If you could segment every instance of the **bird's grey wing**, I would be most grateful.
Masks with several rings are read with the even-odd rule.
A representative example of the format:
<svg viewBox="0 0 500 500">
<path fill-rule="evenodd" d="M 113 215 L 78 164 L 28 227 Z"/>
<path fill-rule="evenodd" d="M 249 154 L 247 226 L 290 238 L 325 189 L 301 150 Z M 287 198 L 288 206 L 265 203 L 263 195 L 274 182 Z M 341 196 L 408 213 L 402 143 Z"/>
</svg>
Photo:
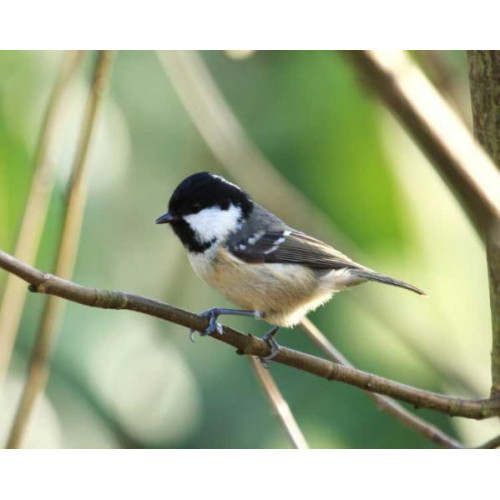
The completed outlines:
<svg viewBox="0 0 500 500">
<path fill-rule="evenodd" d="M 362 269 L 364 268 L 325 243 L 293 229 L 286 229 L 278 231 L 259 231 L 250 235 L 235 234 L 228 240 L 227 245 L 232 254 L 248 263 L 267 263 L 300 264 L 315 269 L 339 269 L 343 268 Z"/>
</svg>

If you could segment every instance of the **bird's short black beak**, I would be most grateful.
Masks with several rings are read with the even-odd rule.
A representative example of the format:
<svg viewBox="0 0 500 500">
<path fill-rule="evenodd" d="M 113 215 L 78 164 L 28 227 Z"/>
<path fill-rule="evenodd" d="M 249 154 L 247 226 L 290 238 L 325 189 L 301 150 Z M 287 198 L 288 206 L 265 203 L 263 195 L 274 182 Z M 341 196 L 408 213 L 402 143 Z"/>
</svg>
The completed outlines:
<svg viewBox="0 0 500 500">
<path fill-rule="evenodd" d="M 176 220 L 178 218 L 169 213 L 165 213 L 156 219 L 156 224 L 161 224 L 170 223 Z"/>
</svg>

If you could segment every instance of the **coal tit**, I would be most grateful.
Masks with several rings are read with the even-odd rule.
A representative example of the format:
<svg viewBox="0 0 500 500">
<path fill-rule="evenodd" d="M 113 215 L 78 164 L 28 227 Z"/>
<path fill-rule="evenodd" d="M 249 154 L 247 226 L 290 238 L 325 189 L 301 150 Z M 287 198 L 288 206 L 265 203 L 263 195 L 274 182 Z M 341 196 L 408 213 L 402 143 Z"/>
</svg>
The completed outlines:
<svg viewBox="0 0 500 500">
<path fill-rule="evenodd" d="M 274 338 L 280 326 L 289 327 L 296 325 L 308 313 L 328 301 L 334 293 L 355 285 L 370 281 L 397 286 L 425 296 L 423 291 L 410 284 L 379 274 L 368 268 L 357 263 L 327 244 L 290 227 L 275 215 L 253 201 L 250 196 L 237 186 L 220 176 L 207 172 L 200 172 L 188 177 L 180 183 L 171 196 L 167 212 L 155 221 L 159 224 L 169 223 L 186 249 L 190 262 L 197 275 L 231 301 L 245 310 L 214 308 L 202 313 L 209 321 L 209 327 L 202 335 L 223 331 L 216 319 L 222 314 L 245 315 L 260 318 L 276 326 L 262 338 L 271 345 L 271 354 L 265 360 L 271 360 L 280 349 Z"/>
</svg>

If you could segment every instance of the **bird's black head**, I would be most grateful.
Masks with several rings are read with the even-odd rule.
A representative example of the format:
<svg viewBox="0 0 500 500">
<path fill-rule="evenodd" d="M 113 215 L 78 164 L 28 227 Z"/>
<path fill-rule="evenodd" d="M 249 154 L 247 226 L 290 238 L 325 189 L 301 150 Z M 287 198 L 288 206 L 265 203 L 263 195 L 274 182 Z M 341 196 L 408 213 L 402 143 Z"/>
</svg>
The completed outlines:
<svg viewBox="0 0 500 500">
<path fill-rule="evenodd" d="M 207 172 L 201 172 L 192 175 L 183 180 L 174 191 L 169 201 L 168 212 L 156 220 L 157 224 L 170 223 L 175 232 L 190 252 L 202 252 L 208 248 L 219 238 L 223 236 L 233 222 L 233 215 L 237 214 L 239 220 L 248 217 L 252 209 L 253 204 L 249 196 L 237 186 L 217 175 Z M 201 212 L 199 217 L 193 216 Z M 234 224 L 236 230 L 236 222 Z"/>
<path fill-rule="evenodd" d="M 237 186 L 217 175 L 207 172 L 199 172 L 188 177 L 181 182 L 175 190 L 172 195 L 169 202 L 169 213 L 176 216 L 183 216 L 196 213 L 206 208 L 210 208 L 216 206 L 223 210 L 227 210 L 231 204 L 239 206 L 245 211 L 249 211 L 251 208 L 250 197 Z"/>
</svg>

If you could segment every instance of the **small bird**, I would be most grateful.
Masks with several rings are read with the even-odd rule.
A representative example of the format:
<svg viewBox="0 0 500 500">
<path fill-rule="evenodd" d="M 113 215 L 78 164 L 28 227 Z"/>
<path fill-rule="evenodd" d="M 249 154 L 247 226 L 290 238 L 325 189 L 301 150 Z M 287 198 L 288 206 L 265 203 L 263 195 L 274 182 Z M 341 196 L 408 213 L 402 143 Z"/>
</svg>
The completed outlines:
<svg viewBox="0 0 500 500">
<path fill-rule="evenodd" d="M 218 175 L 207 172 L 199 172 L 188 177 L 181 182 L 171 196 L 167 212 L 156 220 L 157 224 L 169 223 L 186 249 L 192 266 L 196 274 L 232 302 L 245 309 L 214 308 L 200 313 L 209 320 L 209 325 L 205 332 L 199 332 L 202 336 L 223 331 L 217 320 L 220 315 L 239 315 L 260 318 L 275 326 L 262 337 L 270 346 L 271 354 L 261 360 L 266 364 L 278 354 L 279 346 L 274 337 L 280 327 L 291 327 L 299 323 L 304 316 L 332 298 L 334 293 L 368 281 L 392 285 L 425 295 L 423 291 L 412 285 L 378 273 L 357 263 L 327 244 L 289 226 L 275 215 L 253 201 L 250 196 L 239 187 Z M 195 331 L 189 332 L 192 340 Z"/>
</svg>

